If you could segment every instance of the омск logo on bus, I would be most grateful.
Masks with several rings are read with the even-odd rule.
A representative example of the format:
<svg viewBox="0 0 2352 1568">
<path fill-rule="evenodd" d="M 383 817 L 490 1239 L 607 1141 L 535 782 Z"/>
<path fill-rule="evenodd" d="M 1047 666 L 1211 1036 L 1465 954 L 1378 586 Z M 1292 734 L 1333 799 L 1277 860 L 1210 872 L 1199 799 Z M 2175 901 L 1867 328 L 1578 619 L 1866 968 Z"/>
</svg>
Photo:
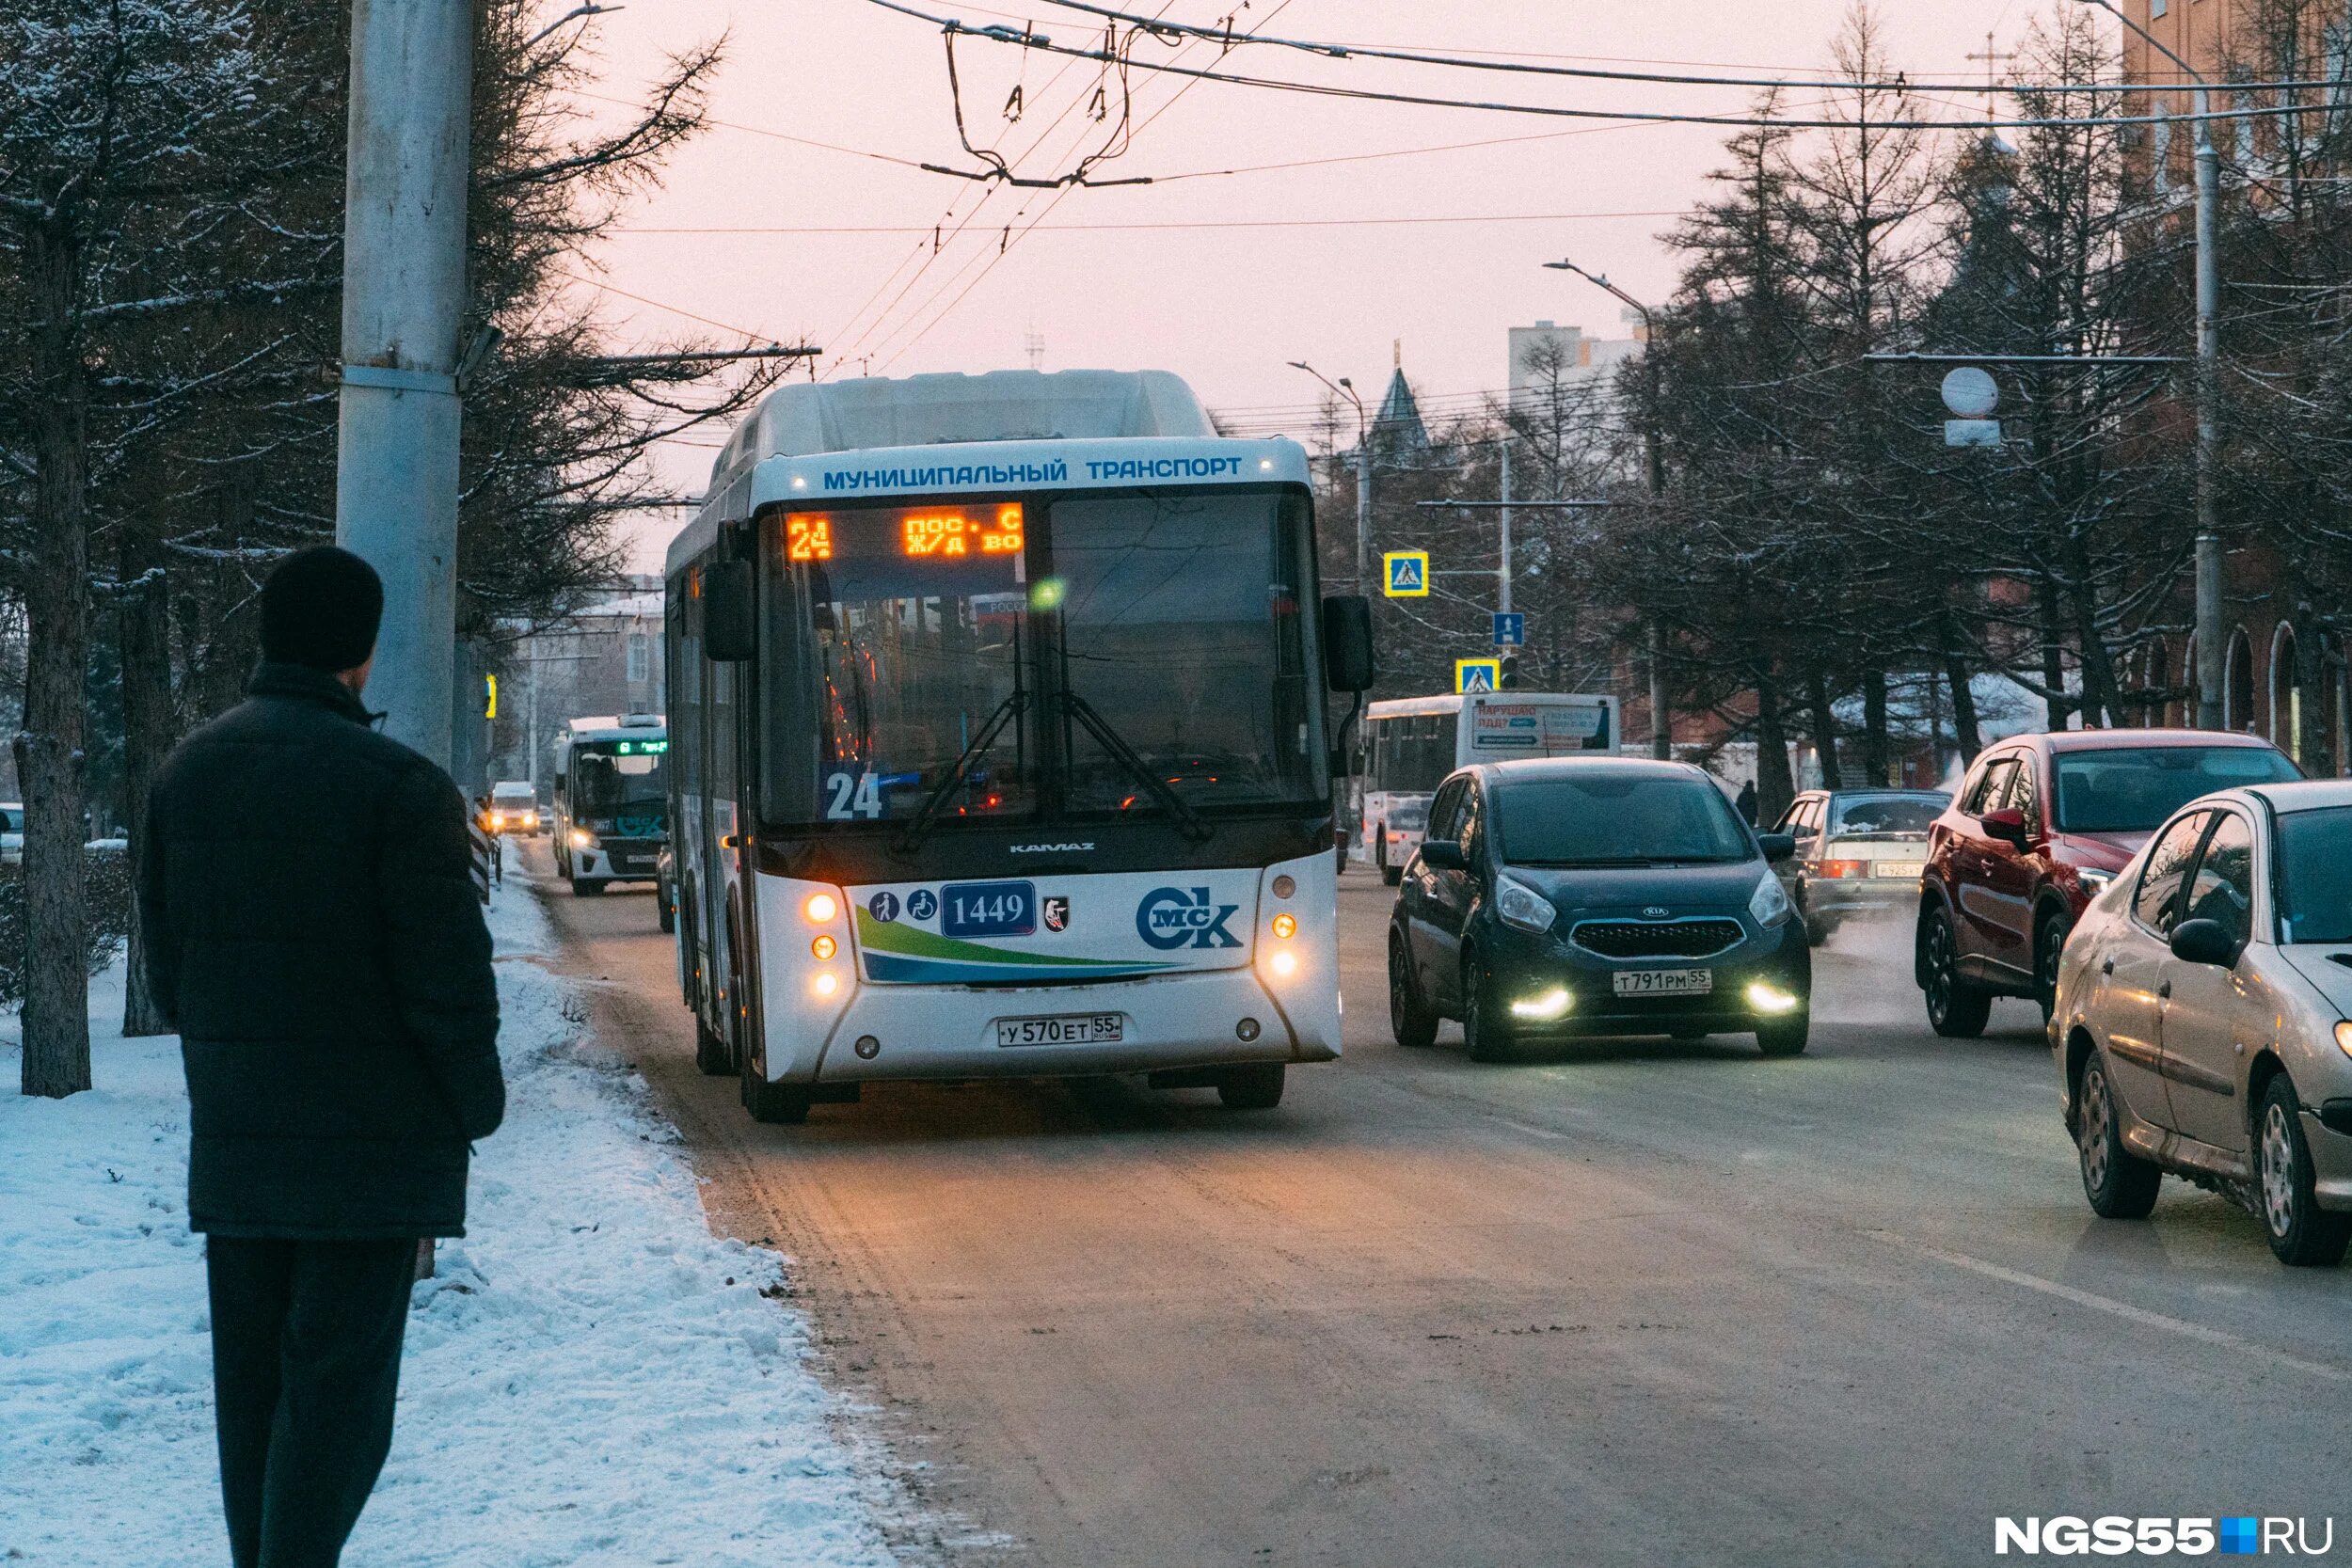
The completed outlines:
<svg viewBox="0 0 2352 1568">
<path fill-rule="evenodd" d="M 1196 949 L 1238 948 L 1243 943 L 1226 928 L 1228 920 L 1238 911 L 1239 905 L 1213 905 L 1209 888 L 1200 887 L 1188 891 L 1176 888 L 1156 888 L 1143 897 L 1136 911 L 1136 929 L 1141 939 L 1153 949 L 1173 950 L 1189 944 Z"/>
</svg>

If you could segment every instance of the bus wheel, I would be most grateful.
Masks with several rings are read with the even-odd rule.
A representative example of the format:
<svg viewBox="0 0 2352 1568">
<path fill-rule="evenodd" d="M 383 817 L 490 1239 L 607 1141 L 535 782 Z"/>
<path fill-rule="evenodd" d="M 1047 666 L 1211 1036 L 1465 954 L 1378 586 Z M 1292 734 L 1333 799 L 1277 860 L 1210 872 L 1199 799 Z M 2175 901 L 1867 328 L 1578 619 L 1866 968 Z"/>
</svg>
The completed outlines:
<svg viewBox="0 0 2352 1568">
<path fill-rule="evenodd" d="M 696 1066 L 704 1075 L 722 1076 L 737 1069 L 734 1051 L 728 1042 L 698 1019 L 696 1024 Z"/>
<path fill-rule="evenodd" d="M 740 1074 L 741 1101 L 755 1122 L 772 1125 L 796 1125 L 806 1122 L 812 1102 L 809 1091 L 802 1085 L 771 1084 L 757 1076 L 747 1057 Z"/>
<path fill-rule="evenodd" d="M 1223 1105 L 1233 1110 L 1266 1110 L 1278 1107 L 1283 1095 L 1286 1075 L 1284 1063 L 1248 1066 L 1227 1069 L 1217 1084 L 1217 1093 Z"/>
</svg>

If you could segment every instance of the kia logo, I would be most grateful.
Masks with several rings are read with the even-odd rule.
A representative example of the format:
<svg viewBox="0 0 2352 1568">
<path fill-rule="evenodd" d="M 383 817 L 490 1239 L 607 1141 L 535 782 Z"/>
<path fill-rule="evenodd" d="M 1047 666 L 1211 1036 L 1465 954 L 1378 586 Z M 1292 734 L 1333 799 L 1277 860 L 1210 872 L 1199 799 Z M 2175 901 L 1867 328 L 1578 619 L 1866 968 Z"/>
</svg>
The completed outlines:
<svg viewBox="0 0 2352 1568">
<path fill-rule="evenodd" d="M 1657 906 L 1651 906 L 1644 909 L 1642 912 L 1645 917 L 1654 918 L 1665 917 L 1670 911 L 1666 907 Z"/>
</svg>

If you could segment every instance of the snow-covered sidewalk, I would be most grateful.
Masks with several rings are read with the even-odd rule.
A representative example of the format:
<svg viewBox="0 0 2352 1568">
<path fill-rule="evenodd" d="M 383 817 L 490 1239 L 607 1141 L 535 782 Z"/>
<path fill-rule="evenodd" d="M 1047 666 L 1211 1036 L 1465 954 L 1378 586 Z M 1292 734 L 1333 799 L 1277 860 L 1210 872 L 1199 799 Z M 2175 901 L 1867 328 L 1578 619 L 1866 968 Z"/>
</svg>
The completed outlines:
<svg viewBox="0 0 2352 1568">
<path fill-rule="evenodd" d="M 419 1285 L 404 1362 L 396 1439 L 383 1478 L 345 1557 L 349 1568 L 865 1564 L 891 1561 L 850 1455 L 830 1433 L 831 1397 L 803 1367 L 804 1322 L 774 1298 L 782 1272 L 773 1256 L 708 1235 L 691 1173 L 637 1077 L 581 1049 L 586 1008 L 532 958 L 551 942 L 541 910 L 518 882 L 501 891 L 491 925 L 498 942 L 509 1116 L 475 1161 L 467 1240 L 443 1244 L 437 1278 Z M 17 1021 L 0 1018 L 0 1564 L 43 1567 L 222 1563 L 201 1244 L 185 1230 L 186 1105 L 176 1040 L 120 1039 L 119 978 L 107 976 L 93 995 L 97 1090 L 58 1102 L 17 1098 Z"/>
</svg>

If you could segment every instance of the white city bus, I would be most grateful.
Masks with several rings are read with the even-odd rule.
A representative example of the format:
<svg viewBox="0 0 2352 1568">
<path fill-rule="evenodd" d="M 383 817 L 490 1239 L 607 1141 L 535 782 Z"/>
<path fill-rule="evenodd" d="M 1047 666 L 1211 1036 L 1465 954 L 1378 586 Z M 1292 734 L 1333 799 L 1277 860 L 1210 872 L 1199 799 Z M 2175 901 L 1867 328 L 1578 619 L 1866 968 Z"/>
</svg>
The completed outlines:
<svg viewBox="0 0 2352 1568">
<path fill-rule="evenodd" d="M 1362 793 L 1355 857 L 1381 871 L 1385 882 L 1395 884 L 1422 837 L 1429 801 L 1438 783 L 1456 768 L 1475 763 L 1616 751 L 1619 733 L 1617 698 L 1597 695 L 1504 691 L 1389 700 L 1369 704 L 1358 745 Z"/>
<path fill-rule="evenodd" d="M 559 874 L 567 879 L 575 895 L 599 895 L 610 882 L 654 880 L 660 848 L 668 836 L 668 730 L 660 714 L 573 718 L 559 736 L 554 752 L 552 800 L 552 843 Z"/>
<path fill-rule="evenodd" d="M 779 388 L 732 436 L 715 467 L 708 503 L 669 549 L 667 629 L 680 974 L 705 1071 L 739 1073 L 745 1105 L 761 1121 L 803 1120 L 813 1102 L 852 1101 L 867 1081 L 1146 1072 L 1160 1086 L 1213 1086 L 1239 1108 L 1276 1103 L 1287 1064 L 1332 1060 L 1341 1049 L 1326 684 L 1369 685 L 1368 619 L 1361 599 L 1318 600 L 1307 460 L 1291 441 L 1219 439 L 1186 385 L 1165 372 L 1014 372 Z"/>
</svg>

